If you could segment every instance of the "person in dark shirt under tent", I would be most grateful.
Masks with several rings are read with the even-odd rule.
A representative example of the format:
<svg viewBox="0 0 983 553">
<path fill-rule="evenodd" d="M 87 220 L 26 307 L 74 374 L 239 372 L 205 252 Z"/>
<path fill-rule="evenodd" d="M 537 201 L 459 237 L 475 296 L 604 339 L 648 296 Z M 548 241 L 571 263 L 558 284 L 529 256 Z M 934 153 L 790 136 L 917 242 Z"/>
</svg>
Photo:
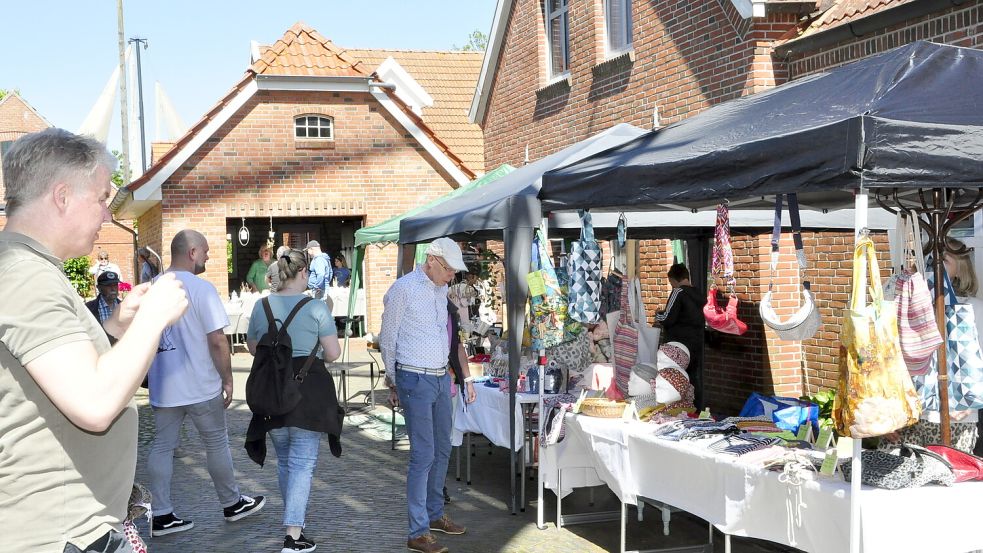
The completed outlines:
<svg viewBox="0 0 983 553">
<path fill-rule="evenodd" d="M 703 310 L 706 303 L 706 295 L 698 290 L 691 284 L 689 271 L 685 264 L 675 263 L 670 268 L 667 275 L 672 290 L 664 310 L 657 312 L 654 325 L 663 327 L 663 342 L 680 342 L 690 350 L 690 363 L 687 370 L 695 389 L 695 403 L 698 409 L 704 408 L 702 395 L 703 339 L 705 321 Z"/>
</svg>

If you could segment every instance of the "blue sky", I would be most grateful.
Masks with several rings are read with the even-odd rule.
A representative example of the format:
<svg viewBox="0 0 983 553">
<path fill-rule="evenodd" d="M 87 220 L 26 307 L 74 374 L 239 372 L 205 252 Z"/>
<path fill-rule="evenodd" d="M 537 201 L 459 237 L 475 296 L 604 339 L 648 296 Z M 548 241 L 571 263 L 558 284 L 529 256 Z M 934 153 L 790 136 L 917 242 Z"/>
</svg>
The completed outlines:
<svg viewBox="0 0 983 553">
<path fill-rule="evenodd" d="M 153 139 L 153 83 L 159 80 L 187 126 L 193 124 L 238 81 L 248 65 L 250 40 L 271 44 L 297 21 L 303 21 L 342 47 L 413 49 L 446 49 L 464 45 L 473 29 L 489 34 L 496 0 L 423 0 L 307 1 L 293 0 L 265 1 L 171 0 L 165 1 L 137 0 L 124 2 L 125 38 L 139 36 L 149 39 L 149 49 L 143 52 L 143 76 L 148 142 Z M 110 0 L 7 2 L 0 17 L 0 32 L 6 52 L 0 59 L 0 88 L 15 89 L 54 125 L 75 131 L 92 107 L 118 61 L 116 1 Z M 117 109 L 108 145 L 118 149 L 120 142 Z"/>
</svg>

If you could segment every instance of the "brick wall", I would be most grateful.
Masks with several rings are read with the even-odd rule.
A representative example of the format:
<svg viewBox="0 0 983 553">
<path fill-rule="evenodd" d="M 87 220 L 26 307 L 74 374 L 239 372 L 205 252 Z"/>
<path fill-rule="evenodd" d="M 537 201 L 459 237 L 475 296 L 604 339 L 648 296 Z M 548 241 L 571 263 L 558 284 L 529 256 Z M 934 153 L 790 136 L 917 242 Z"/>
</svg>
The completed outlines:
<svg viewBox="0 0 983 553">
<path fill-rule="evenodd" d="M 209 240 L 211 259 L 204 274 L 225 296 L 228 292 L 225 258 L 226 219 L 244 217 L 336 217 L 361 218 L 364 225 L 376 224 L 450 191 L 452 179 L 442 171 L 423 149 L 370 95 L 361 93 L 259 92 L 164 184 L 161 206 L 140 218 L 141 243 L 160 244 L 165 264 L 169 263 L 169 242 L 177 231 L 188 227 L 203 233 Z M 378 331 L 382 306 L 382 297 L 396 276 L 396 247 L 368 248 L 365 262 L 368 316 L 367 330 Z M 298 147 L 293 138 L 293 116 L 313 112 L 334 117 L 336 139 L 322 147 Z"/>
<path fill-rule="evenodd" d="M 788 61 L 788 69 L 792 78 L 796 78 L 850 62 L 918 40 L 926 40 L 934 42 L 979 49 L 983 47 L 983 2 L 976 0 L 919 18 L 905 21 L 866 35 L 862 38 L 843 41 L 818 51 L 794 54 Z"/>
<path fill-rule="evenodd" d="M 540 0 L 516 0 L 511 11 L 484 122 L 486 165 L 489 169 L 501 163 L 522 164 L 527 145 L 530 159 L 537 159 L 621 122 L 651 129 L 656 109 L 663 125 L 675 122 L 719 102 L 752 93 L 784 80 L 784 71 L 774 69 L 768 45 L 794 24 L 794 15 L 776 14 L 752 24 L 739 18 L 729 0 L 633 2 L 633 54 L 605 60 L 602 1 L 598 0 L 573 0 L 569 1 L 570 51 L 570 79 L 551 84 L 546 68 L 547 50 Z"/>
</svg>

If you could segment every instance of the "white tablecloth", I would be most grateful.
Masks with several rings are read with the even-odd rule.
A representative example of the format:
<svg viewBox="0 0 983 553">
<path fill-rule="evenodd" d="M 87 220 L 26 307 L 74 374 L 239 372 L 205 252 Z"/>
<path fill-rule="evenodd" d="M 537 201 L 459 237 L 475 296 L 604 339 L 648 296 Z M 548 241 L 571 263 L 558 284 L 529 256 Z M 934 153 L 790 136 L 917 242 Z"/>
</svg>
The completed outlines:
<svg viewBox="0 0 983 553">
<path fill-rule="evenodd" d="M 661 440 L 651 435 L 648 424 L 570 415 L 566 422 L 566 439 L 544 450 L 542 455 L 544 484 L 555 491 L 556 466 L 564 467 L 562 474 L 563 496 L 575 487 L 607 484 L 625 503 L 634 503 L 637 496 L 659 500 L 703 518 L 727 534 L 759 538 L 817 553 L 843 553 L 849 550 L 850 486 L 838 475 L 834 478 L 817 477 L 797 486 L 780 481 L 778 473 L 739 464 L 732 458 L 714 454 L 698 443 Z M 895 491 L 864 487 L 861 497 L 861 536 L 863 553 L 936 552 L 962 553 L 983 548 L 983 524 L 979 522 L 980 504 L 983 499 L 983 482 L 966 482 L 948 488 L 935 486 Z"/>
<path fill-rule="evenodd" d="M 351 290 L 353 290 L 349 287 L 342 287 L 332 286 L 328 288 L 328 294 L 333 303 L 333 310 L 332 315 L 338 317 L 347 316 Z M 356 299 L 352 316 L 366 316 L 365 289 L 358 289 L 356 295 Z"/>
<path fill-rule="evenodd" d="M 462 402 L 457 402 L 454 424 L 452 432 L 452 445 L 457 446 L 461 445 L 464 432 L 473 432 L 482 434 L 494 444 L 500 447 L 508 447 L 509 441 L 509 395 L 496 388 L 490 388 L 481 383 L 474 384 L 476 395 L 476 401 L 466 405 Z M 521 450 L 523 442 L 523 432 L 522 413 L 517 394 L 517 401 L 514 413 L 515 429 L 514 451 Z"/>
</svg>

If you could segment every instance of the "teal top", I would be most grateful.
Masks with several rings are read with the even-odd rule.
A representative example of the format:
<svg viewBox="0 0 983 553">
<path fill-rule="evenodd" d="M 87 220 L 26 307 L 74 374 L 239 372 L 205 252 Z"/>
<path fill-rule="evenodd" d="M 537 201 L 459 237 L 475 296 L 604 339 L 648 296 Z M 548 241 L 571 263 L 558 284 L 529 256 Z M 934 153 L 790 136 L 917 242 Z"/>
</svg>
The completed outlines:
<svg viewBox="0 0 983 553">
<path fill-rule="evenodd" d="M 307 303 L 294 318 L 287 330 L 292 342 L 293 357 L 307 357 L 320 337 L 336 334 L 337 330 L 331 313 L 324 300 L 314 300 Z M 304 296 L 303 294 L 289 295 L 272 294 L 268 296 L 271 308 L 277 323 L 278 328 L 293 308 Z M 250 319 L 247 331 L 247 339 L 257 341 L 268 331 L 268 322 L 261 300 L 255 303 Z"/>
</svg>

